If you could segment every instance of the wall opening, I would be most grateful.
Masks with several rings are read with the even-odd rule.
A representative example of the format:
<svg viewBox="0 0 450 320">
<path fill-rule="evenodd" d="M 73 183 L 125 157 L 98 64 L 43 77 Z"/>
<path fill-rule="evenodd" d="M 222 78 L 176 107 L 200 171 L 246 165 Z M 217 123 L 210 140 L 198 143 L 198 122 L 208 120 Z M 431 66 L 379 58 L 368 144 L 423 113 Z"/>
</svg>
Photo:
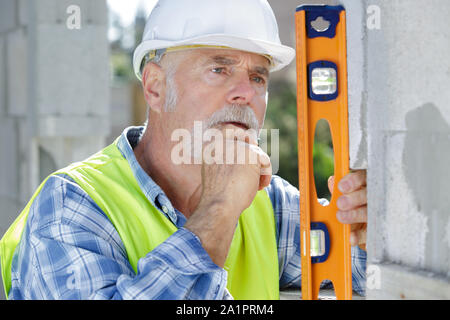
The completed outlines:
<svg viewBox="0 0 450 320">
<path fill-rule="evenodd" d="M 328 180 L 330 176 L 334 175 L 334 152 L 330 127 L 327 120 L 321 119 L 316 124 L 314 140 L 313 153 L 313 169 L 316 194 L 319 199 L 324 199 L 331 200 L 331 194 L 328 187 Z"/>
</svg>

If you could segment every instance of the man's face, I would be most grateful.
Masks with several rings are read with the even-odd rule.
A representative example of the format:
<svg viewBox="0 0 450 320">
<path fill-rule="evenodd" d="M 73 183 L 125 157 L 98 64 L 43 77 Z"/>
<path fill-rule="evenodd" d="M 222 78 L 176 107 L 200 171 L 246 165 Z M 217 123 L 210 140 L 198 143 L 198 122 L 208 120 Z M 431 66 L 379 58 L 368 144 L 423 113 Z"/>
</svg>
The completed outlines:
<svg viewBox="0 0 450 320">
<path fill-rule="evenodd" d="M 171 111 L 162 113 L 161 120 L 165 123 L 164 130 L 187 129 L 191 131 L 195 121 L 207 122 L 215 127 L 219 127 L 224 124 L 220 119 L 229 119 L 226 109 L 234 109 L 233 113 L 241 120 L 229 121 L 228 125 L 250 129 L 259 130 L 263 126 L 266 109 L 266 97 L 269 72 L 269 62 L 265 57 L 255 54 L 235 50 L 215 49 L 197 49 L 183 51 L 175 54 L 181 55 L 178 66 L 172 79 L 177 99 L 169 99 L 177 102 L 174 106 L 168 106 Z M 166 98 L 171 95 L 166 92 Z M 167 132 L 168 136 L 172 133 Z M 240 124 L 235 122 L 244 122 Z"/>
</svg>

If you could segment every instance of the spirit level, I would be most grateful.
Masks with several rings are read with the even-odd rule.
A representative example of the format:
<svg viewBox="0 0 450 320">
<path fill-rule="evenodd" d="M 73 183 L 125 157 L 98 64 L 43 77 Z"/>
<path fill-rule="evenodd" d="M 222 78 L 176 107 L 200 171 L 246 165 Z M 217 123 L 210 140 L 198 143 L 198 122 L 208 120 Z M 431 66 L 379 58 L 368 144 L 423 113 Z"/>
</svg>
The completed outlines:
<svg viewBox="0 0 450 320">
<path fill-rule="evenodd" d="M 302 287 L 302 299 L 317 299 L 322 281 L 330 280 L 333 284 L 337 299 L 352 299 L 351 266 L 350 226 L 340 223 L 336 217 L 337 208 L 336 201 L 341 194 L 337 187 L 337 182 L 349 172 L 347 85 L 346 18 L 345 11 L 343 6 L 306 5 L 298 7 L 296 11 L 297 89 L 299 173 L 301 246 Z M 322 119 L 328 121 L 330 127 L 334 149 L 334 168 L 335 182 L 329 206 L 323 206 L 318 202 L 313 172 L 313 157 L 314 135 L 317 122 Z M 321 20 L 328 24 L 324 27 L 318 27 L 317 22 Z"/>
</svg>

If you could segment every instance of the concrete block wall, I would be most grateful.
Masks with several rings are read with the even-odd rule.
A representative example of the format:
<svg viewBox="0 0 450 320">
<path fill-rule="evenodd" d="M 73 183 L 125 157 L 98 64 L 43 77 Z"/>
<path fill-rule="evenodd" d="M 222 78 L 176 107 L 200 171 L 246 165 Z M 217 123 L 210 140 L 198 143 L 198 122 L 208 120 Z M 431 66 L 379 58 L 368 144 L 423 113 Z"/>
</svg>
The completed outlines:
<svg viewBox="0 0 450 320">
<path fill-rule="evenodd" d="M 70 163 L 83 159 L 104 147 L 110 131 L 109 106 L 109 46 L 107 38 L 108 19 L 106 0 L 0 0 L 0 183 L 0 234 L 2 235 L 24 206 L 38 185 L 49 173 Z M 73 12 L 67 10 L 70 5 L 76 5 L 80 10 L 80 21 L 79 28 L 69 29 L 67 22 Z"/>
<path fill-rule="evenodd" d="M 342 0 L 347 10 L 347 28 L 350 136 L 350 160 L 352 168 L 366 168 L 368 173 L 368 280 L 367 297 L 374 299 L 450 299 L 450 199 L 446 194 L 446 182 L 449 177 L 450 149 L 450 105 L 450 63 L 448 59 L 450 52 L 450 33 L 447 27 L 450 3 L 444 0 L 430 0 L 426 6 L 415 0 L 368 0 L 362 1 Z"/>
<path fill-rule="evenodd" d="M 366 1 L 367 5 L 377 5 L 381 14 L 380 29 L 368 31 L 366 37 L 366 65 L 368 160 L 368 192 L 370 204 L 369 217 L 369 262 L 381 267 L 381 288 L 369 291 L 369 297 L 377 298 L 385 294 L 397 298 L 450 298 L 450 199 L 447 194 L 447 183 L 450 173 L 450 125 L 450 59 L 450 31 L 448 27 L 448 17 L 450 13 L 450 2 L 443 0 L 433 0 L 424 5 L 421 1 L 412 0 L 380 1 Z M 414 289 L 401 291 L 400 287 L 410 288 L 412 283 Z M 403 277 L 399 274 L 412 276 Z"/>
<path fill-rule="evenodd" d="M 26 46 L 26 42 L 24 34 L 24 28 L 19 24 L 17 11 L 18 7 L 17 1 L 11 0 L 2 0 L 0 4 L 0 123 L 0 211 L 1 215 L 0 232 L 3 233 L 6 229 L 6 223 L 11 221 L 18 213 L 21 203 L 19 186 L 21 161 L 18 143 L 19 129 L 19 125 L 26 111 L 26 91 L 18 79 L 21 75 L 26 79 L 24 75 L 27 61 Z M 13 72 L 12 67 L 13 63 L 17 65 L 17 72 Z M 23 59 L 20 64 L 15 59 Z M 17 94 L 10 94 L 15 91 Z M 16 56 L 13 51 L 17 51 Z"/>
</svg>

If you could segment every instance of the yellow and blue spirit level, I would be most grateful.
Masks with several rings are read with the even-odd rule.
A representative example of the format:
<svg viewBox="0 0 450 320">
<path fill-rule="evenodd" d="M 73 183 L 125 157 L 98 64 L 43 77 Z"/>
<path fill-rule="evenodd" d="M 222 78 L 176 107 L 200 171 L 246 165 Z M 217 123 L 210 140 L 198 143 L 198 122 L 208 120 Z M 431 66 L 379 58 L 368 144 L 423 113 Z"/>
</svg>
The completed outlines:
<svg viewBox="0 0 450 320">
<path fill-rule="evenodd" d="M 346 18 L 344 6 L 305 5 L 297 8 L 295 18 L 296 24 L 298 134 L 300 211 L 302 286 L 302 299 L 318 299 L 320 287 L 323 280 L 331 280 L 337 299 L 352 299 L 350 227 L 339 222 L 336 217 L 337 208 L 336 200 L 341 195 L 335 182 L 329 206 L 323 206 L 318 202 L 313 171 L 313 157 L 314 135 L 317 122 L 322 119 L 327 120 L 330 127 L 334 149 L 334 174 L 336 183 L 349 172 L 348 128 L 347 65 L 346 36 Z M 326 23 L 324 27 L 318 26 L 318 22 Z"/>
</svg>

